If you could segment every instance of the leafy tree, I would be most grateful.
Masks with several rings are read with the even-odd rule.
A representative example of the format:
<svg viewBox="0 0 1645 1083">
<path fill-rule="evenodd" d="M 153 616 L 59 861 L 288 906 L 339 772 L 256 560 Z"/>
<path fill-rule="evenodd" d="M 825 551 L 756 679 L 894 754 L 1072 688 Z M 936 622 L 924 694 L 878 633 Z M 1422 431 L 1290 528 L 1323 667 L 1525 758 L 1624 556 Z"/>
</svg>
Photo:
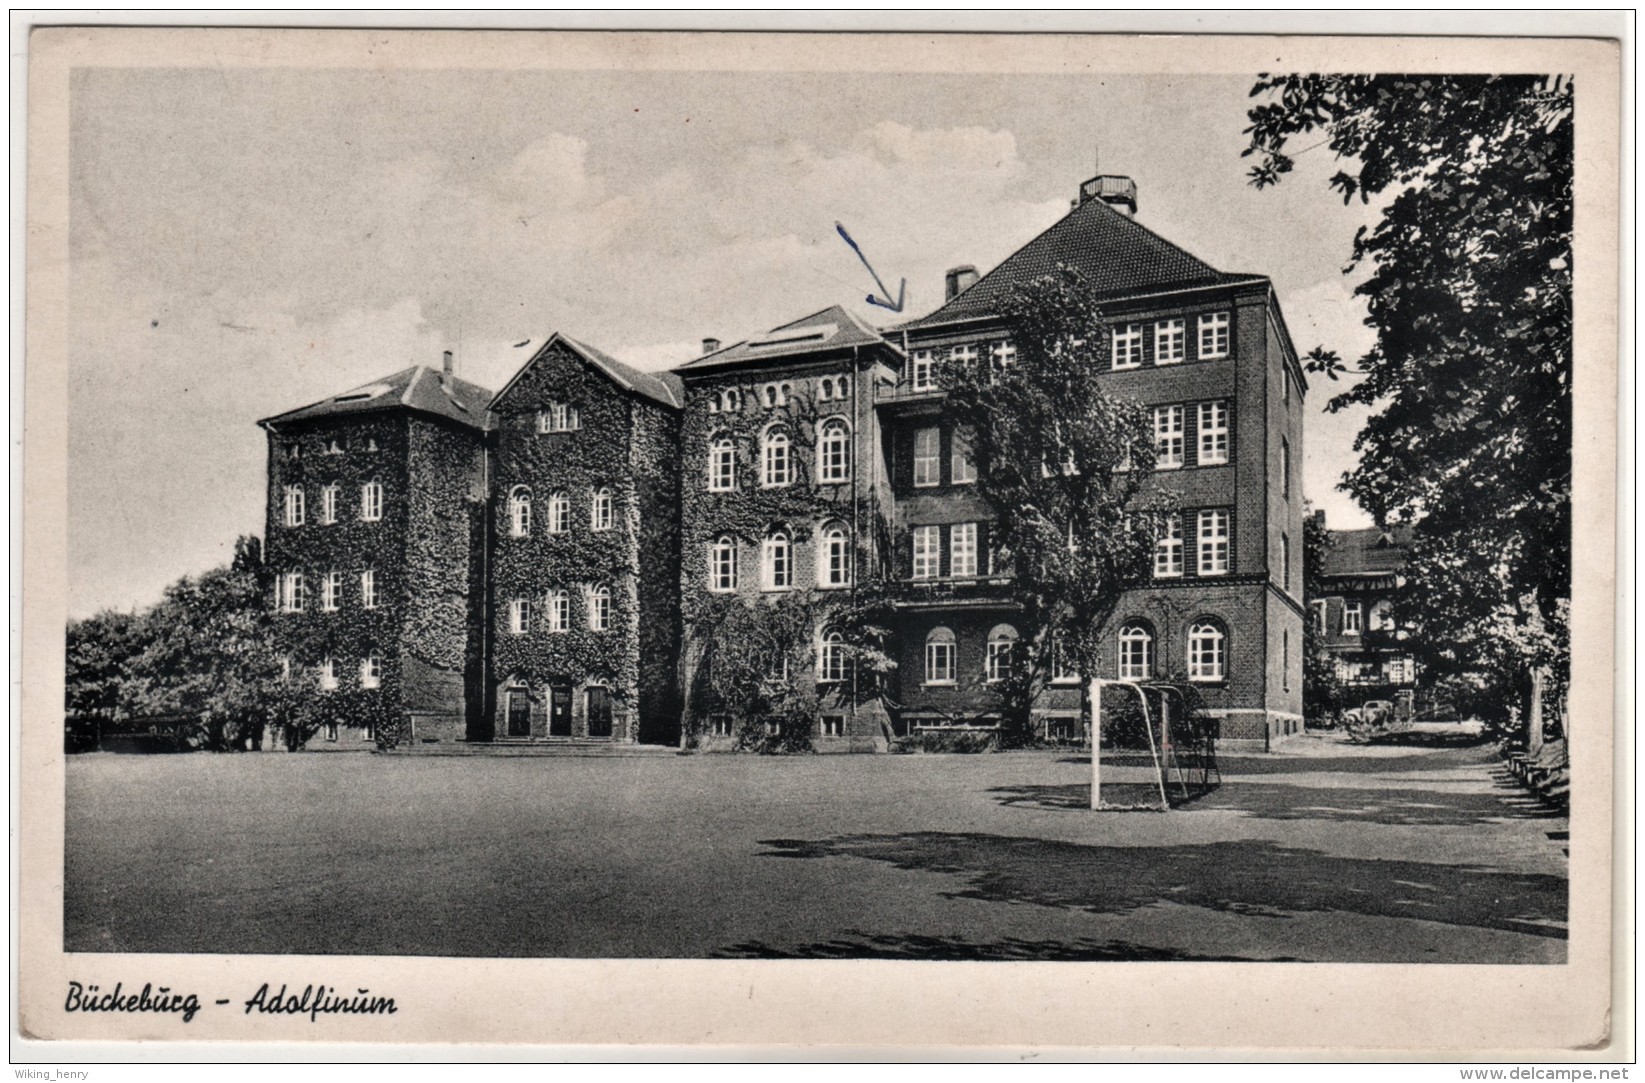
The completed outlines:
<svg viewBox="0 0 1645 1083">
<path fill-rule="evenodd" d="M 82 620 L 69 622 L 67 629 L 66 676 L 66 709 L 72 715 L 94 718 L 106 723 L 118 720 L 127 704 L 125 690 L 132 661 L 142 652 L 146 627 L 139 614 L 105 610 Z"/>
<path fill-rule="evenodd" d="M 1272 75 L 1259 78 L 1251 93 L 1267 100 L 1248 111 L 1253 185 L 1277 184 L 1293 167 L 1292 140 L 1320 134 L 1342 165 L 1328 183 L 1345 198 L 1384 204 L 1376 225 L 1355 234 L 1348 270 L 1369 269 L 1355 292 L 1366 299 L 1376 343 L 1353 367 L 1324 347 L 1310 353 L 1309 368 L 1332 378 L 1359 377 L 1327 404 L 1332 411 L 1359 404 L 1373 410 L 1355 445 L 1362 459 L 1342 484 L 1379 523 L 1406 522 L 1415 527 L 1407 584 L 1395 603 L 1431 676 L 1491 679 L 1508 695 L 1504 671 L 1543 670 L 1568 681 L 1565 621 L 1571 569 L 1571 257 L 1574 86 L 1571 78 L 1527 76 Z M 1502 638 L 1503 628 L 1538 631 Z"/>
<path fill-rule="evenodd" d="M 1012 575 L 1010 593 L 1019 610 L 1020 647 L 1002 688 L 1006 744 L 1028 738 L 1030 707 L 1051 674 L 1056 650 L 1081 673 L 1094 673 L 1100 633 L 1125 590 L 1145 575 L 1154 543 L 1153 515 L 1165 505 L 1144 489 L 1155 460 L 1149 420 L 1141 404 L 1109 394 L 1100 377 L 1110 334 L 1092 290 L 1080 271 L 1064 265 L 1055 272 L 1013 289 L 1001 306 L 1016 362 L 1006 369 L 989 360 L 977 368 L 946 373 L 950 413 L 967 433 L 978 466 L 978 492 L 995 509 L 994 540 Z"/>
</svg>

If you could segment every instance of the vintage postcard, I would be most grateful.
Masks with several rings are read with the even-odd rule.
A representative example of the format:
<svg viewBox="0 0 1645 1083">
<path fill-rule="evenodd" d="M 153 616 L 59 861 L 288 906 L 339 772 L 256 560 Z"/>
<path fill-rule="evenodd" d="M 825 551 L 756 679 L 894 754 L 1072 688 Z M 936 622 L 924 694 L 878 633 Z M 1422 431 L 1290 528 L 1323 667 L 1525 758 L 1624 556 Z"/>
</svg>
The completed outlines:
<svg viewBox="0 0 1645 1083">
<path fill-rule="evenodd" d="M 20 881 L 19 1033 L 36 1040 L 1287 1050 L 1296 1054 L 1612 1056 L 1613 957 L 1630 925 L 1613 906 L 1614 666 L 1621 47 L 1604 39 L 45 28 L 29 39 Z"/>
</svg>

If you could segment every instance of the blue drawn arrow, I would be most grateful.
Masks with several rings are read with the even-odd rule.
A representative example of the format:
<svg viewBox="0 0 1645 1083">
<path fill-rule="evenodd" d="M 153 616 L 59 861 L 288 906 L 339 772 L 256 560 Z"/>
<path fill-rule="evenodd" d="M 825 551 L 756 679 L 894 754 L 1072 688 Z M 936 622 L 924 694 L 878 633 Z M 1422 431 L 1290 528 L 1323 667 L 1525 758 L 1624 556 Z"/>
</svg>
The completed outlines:
<svg viewBox="0 0 1645 1083">
<path fill-rule="evenodd" d="M 874 279 L 884 298 L 871 294 L 866 297 L 866 302 L 898 313 L 902 312 L 905 295 L 906 279 L 902 279 L 899 284 L 899 289 L 895 303 L 889 300 L 890 294 L 858 246 L 841 223 L 836 222 L 836 229 L 844 241 L 852 248 Z"/>
</svg>

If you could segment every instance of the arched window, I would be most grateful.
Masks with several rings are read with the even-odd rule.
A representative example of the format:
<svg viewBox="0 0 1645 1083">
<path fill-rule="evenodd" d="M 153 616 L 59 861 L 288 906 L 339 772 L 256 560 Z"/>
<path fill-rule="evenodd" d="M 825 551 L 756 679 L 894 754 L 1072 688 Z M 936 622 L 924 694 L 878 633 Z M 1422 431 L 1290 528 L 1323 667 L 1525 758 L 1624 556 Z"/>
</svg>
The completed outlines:
<svg viewBox="0 0 1645 1083">
<path fill-rule="evenodd" d="M 517 486 L 510 492 L 508 506 L 510 536 L 518 538 L 529 536 L 531 527 L 531 492 L 526 486 Z"/>
<path fill-rule="evenodd" d="M 986 670 L 986 678 L 989 683 L 1003 682 L 1010 674 L 1012 660 L 1018 639 L 1018 634 L 1015 628 L 1007 624 L 996 625 L 990 632 L 987 641 Z"/>
<path fill-rule="evenodd" d="M 766 487 L 780 487 L 789 485 L 792 481 L 792 460 L 790 439 L 786 431 L 779 428 L 767 431 L 762 440 L 762 485 Z"/>
<path fill-rule="evenodd" d="M 838 683 L 847 680 L 847 662 L 845 637 L 840 631 L 827 631 L 822 637 L 819 654 L 819 670 L 818 681 L 824 683 Z"/>
<path fill-rule="evenodd" d="M 598 585 L 589 590 L 587 598 L 588 611 L 587 615 L 588 627 L 590 631 L 602 632 L 610 630 L 612 599 L 611 591 L 608 586 Z"/>
<path fill-rule="evenodd" d="M 552 633 L 562 633 L 569 630 L 570 622 L 570 593 L 562 589 L 549 590 L 547 597 L 547 630 Z"/>
<path fill-rule="evenodd" d="M 1191 681 L 1222 681 L 1226 675 L 1226 633 L 1220 624 L 1214 620 L 1206 619 L 1197 622 L 1190 628 L 1188 646 L 1188 674 Z"/>
<path fill-rule="evenodd" d="M 602 487 L 595 490 L 592 497 L 591 520 L 591 529 L 595 531 L 606 531 L 612 529 L 614 522 L 614 503 L 611 489 Z"/>
<path fill-rule="evenodd" d="M 1119 654 L 1118 675 L 1121 680 L 1146 680 L 1153 676 L 1154 636 L 1149 627 L 1141 622 L 1135 621 L 1126 623 L 1120 630 L 1118 641 Z"/>
<path fill-rule="evenodd" d="M 956 647 L 954 634 L 948 628 L 939 626 L 933 629 L 926 638 L 925 651 L 925 684 L 930 685 L 953 685 L 956 681 Z"/>
<path fill-rule="evenodd" d="M 734 489 L 736 484 L 735 445 L 732 438 L 726 434 L 719 434 L 711 440 L 709 451 L 709 489 L 713 491 L 729 491 Z"/>
<path fill-rule="evenodd" d="M 367 689 L 375 689 L 380 687 L 382 678 L 383 664 L 381 656 L 374 651 L 362 660 L 360 672 L 361 687 Z"/>
<path fill-rule="evenodd" d="M 763 541 L 761 555 L 762 589 L 769 591 L 790 590 L 793 586 L 792 541 L 787 531 L 781 528 L 774 528 Z"/>
<path fill-rule="evenodd" d="M 563 533 L 570 530 L 571 522 L 570 500 L 568 494 L 563 491 L 557 491 L 550 496 L 548 508 L 548 532 L 553 533 Z"/>
<path fill-rule="evenodd" d="M 321 491 L 320 523 L 328 525 L 337 523 L 339 487 L 335 482 L 324 486 Z"/>
<path fill-rule="evenodd" d="M 848 481 L 850 477 L 851 465 L 850 434 L 849 427 L 843 419 L 836 418 L 822 423 L 818 438 L 818 481 L 825 483 L 836 483 Z"/>
<path fill-rule="evenodd" d="M 374 479 L 367 482 L 362 486 L 360 518 L 364 521 L 380 521 L 383 514 L 383 487 L 379 480 Z"/>
<path fill-rule="evenodd" d="M 831 523 L 824 526 L 820 533 L 817 560 L 818 586 L 826 588 L 850 586 L 851 580 L 851 557 L 848 531 L 841 523 Z"/>
<path fill-rule="evenodd" d="M 709 590 L 717 592 L 728 592 L 737 590 L 738 580 L 738 549 L 736 539 L 730 535 L 722 535 L 711 544 L 709 552 Z"/>
</svg>

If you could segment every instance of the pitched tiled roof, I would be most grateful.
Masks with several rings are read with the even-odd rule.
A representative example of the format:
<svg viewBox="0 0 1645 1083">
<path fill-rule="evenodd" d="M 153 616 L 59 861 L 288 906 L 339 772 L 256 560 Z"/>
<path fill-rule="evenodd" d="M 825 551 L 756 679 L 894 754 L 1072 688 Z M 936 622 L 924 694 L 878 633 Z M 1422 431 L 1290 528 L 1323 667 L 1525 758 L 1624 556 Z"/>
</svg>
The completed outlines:
<svg viewBox="0 0 1645 1083">
<path fill-rule="evenodd" d="M 884 337 L 841 306 L 836 305 L 775 328 L 766 333 L 683 363 L 676 368 L 676 372 L 691 372 L 756 363 L 773 358 L 789 358 L 803 354 L 858 346 L 881 345 L 896 349 Z"/>
<path fill-rule="evenodd" d="M 562 344 L 605 375 L 620 387 L 641 395 L 670 408 L 678 409 L 684 406 L 684 384 L 670 372 L 644 372 L 617 360 L 604 352 L 556 331 L 544 343 L 491 400 L 493 406 L 502 399 L 532 365 L 557 343 Z"/>
<path fill-rule="evenodd" d="M 1359 529 L 1330 531 L 1331 546 L 1325 555 L 1323 573 L 1328 576 L 1383 575 L 1396 573 L 1405 565 L 1412 534 L 1410 527 L 1396 526 L 1385 530 L 1375 527 Z"/>
<path fill-rule="evenodd" d="M 1115 296 L 1127 293 L 1262 280 L 1260 276 L 1225 273 L 1214 268 L 1099 199 L 1087 200 L 1016 252 L 958 296 L 930 314 L 901 326 L 909 330 L 997 314 L 999 304 L 1012 288 L 1055 271 L 1060 263 L 1076 267 L 1086 276 L 1099 296 Z"/>
<path fill-rule="evenodd" d="M 276 424 L 399 408 L 437 415 L 475 428 L 484 429 L 487 424 L 487 408 L 493 394 L 490 390 L 440 371 L 419 365 L 404 369 L 389 376 L 313 404 L 264 419 L 259 424 Z"/>
</svg>

